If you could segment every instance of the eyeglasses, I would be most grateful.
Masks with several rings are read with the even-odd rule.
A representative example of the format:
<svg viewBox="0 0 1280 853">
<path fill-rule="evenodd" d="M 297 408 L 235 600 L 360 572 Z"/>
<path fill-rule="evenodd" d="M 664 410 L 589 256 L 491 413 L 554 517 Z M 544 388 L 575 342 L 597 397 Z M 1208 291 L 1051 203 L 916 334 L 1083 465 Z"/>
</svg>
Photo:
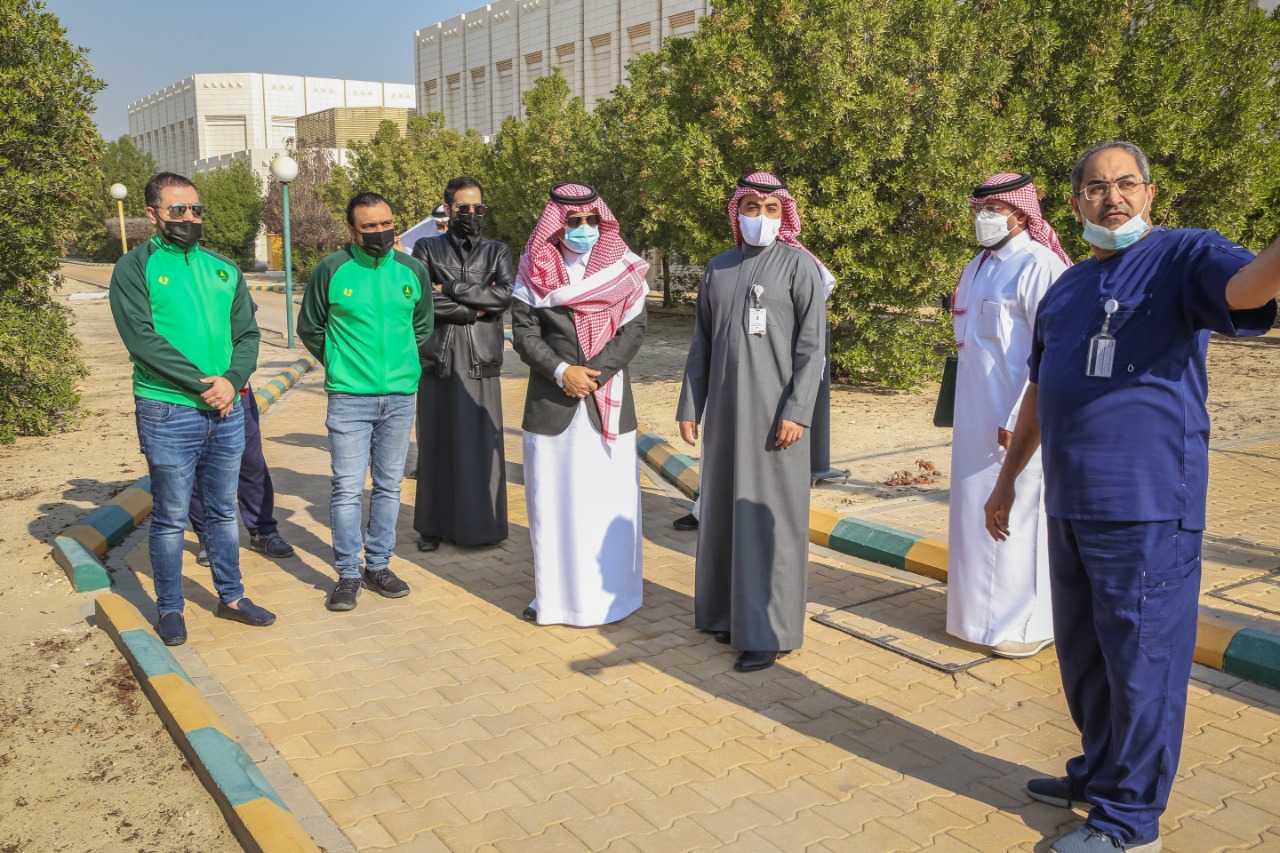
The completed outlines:
<svg viewBox="0 0 1280 853">
<path fill-rule="evenodd" d="M 566 226 L 573 228 L 580 227 L 584 225 L 588 225 L 594 227 L 600 225 L 601 217 L 599 214 L 570 214 L 566 216 Z"/>
<path fill-rule="evenodd" d="M 973 213 L 975 217 L 983 214 L 1006 217 L 1014 212 L 1012 209 L 999 207 L 992 205 L 988 205 L 977 209 Z"/>
<path fill-rule="evenodd" d="M 167 207 L 151 207 L 154 211 L 166 210 L 169 214 L 169 219 L 181 219 L 187 215 L 187 209 L 191 210 L 191 215 L 198 219 L 205 219 L 205 205 L 195 204 L 197 205 L 170 205 Z"/>
<path fill-rule="evenodd" d="M 1128 197 L 1136 194 L 1143 187 L 1149 182 L 1127 178 L 1111 182 L 1101 181 L 1089 184 L 1078 193 L 1091 202 L 1098 202 L 1107 197 L 1113 185 L 1122 196 Z"/>
<path fill-rule="evenodd" d="M 465 215 L 473 213 L 478 216 L 483 216 L 487 213 L 489 208 L 483 203 L 474 204 L 462 203 L 453 206 L 454 211 L 461 215 Z"/>
</svg>

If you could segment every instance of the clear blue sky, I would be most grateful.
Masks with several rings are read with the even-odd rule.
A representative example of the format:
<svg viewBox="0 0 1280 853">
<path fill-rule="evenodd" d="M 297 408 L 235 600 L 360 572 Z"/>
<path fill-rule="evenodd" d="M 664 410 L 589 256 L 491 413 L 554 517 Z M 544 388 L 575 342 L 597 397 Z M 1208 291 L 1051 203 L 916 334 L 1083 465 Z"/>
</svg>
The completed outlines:
<svg viewBox="0 0 1280 853">
<path fill-rule="evenodd" d="M 58 16 L 72 43 L 86 49 L 96 75 L 108 85 L 97 94 L 97 124 L 105 139 L 114 139 L 128 132 L 127 104 L 194 73 L 260 72 L 414 84 L 413 31 L 486 4 L 477 0 L 372 0 L 368 2 L 325 0 L 224 0 L 212 3 L 196 3 L 183 0 L 46 0 L 47 11 Z"/>
</svg>

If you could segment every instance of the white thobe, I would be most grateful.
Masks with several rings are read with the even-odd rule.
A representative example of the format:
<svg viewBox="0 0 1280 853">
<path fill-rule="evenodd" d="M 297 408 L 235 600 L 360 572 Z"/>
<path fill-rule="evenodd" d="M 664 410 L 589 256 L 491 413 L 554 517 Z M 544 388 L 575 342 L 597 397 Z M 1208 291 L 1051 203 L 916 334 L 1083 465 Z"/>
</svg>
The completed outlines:
<svg viewBox="0 0 1280 853">
<path fill-rule="evenodd" d="M 965 267 L 956 290 L 953 317 L 959 355 L 953 437 L 949 529 L 947 632 L 970 642 L 991 646 L 1003 641 L 1038 642 L 1053 637 L 1041 463 L 1039 449 L 1015 482 L 1017 498 L 1009 520 L 1010 536 L 1003 542 L 996 542 L 985 529 L 984 507 L 1008 453 L 998 445 L 998 428 L 1013 431 L 1028 378 L 1028 362 L 1037 307 L 1050 286 L 1067 267 L 1059 257 L 1024 231 L 995 251 L 981 253 Z"/>
<path fill-rule="evenodd" d="M 610 444 L 592 425 L 585 407 L 597 405 L 590 397 L 580 400 L 569 428 L 555 436 L 525 432 L 523 437 L 527 509 L 535 564 L 535 598 L 532 604 L 539 624 L 565 624 L 584 627 L 611 623 L 626 617 L 641 606 L 643 597 L 641 496 L 635 430 L 622 434 Z M 578 284 L 584 279 L 590 252 L 579 255 L 565 251 L 562 255 L 571 284 Z M 560 386 L 567 363 L 560 364 L 554 377 Z"/>
</svg>

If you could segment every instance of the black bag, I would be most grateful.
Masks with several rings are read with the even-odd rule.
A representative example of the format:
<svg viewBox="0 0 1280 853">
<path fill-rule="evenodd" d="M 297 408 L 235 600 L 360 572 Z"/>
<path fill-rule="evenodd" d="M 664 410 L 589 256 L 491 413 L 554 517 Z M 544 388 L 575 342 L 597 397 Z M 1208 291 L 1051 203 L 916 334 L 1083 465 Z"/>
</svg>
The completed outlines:
<svg viewBox="0 0 1280 853">
<path fill-rule="evenodd" d="M 958 355 L 947 356 L 945 364 L 938 398 L 933 418 L 934 427 L 947 428 L 953 427 L 958 367 Z"/>
</svg>

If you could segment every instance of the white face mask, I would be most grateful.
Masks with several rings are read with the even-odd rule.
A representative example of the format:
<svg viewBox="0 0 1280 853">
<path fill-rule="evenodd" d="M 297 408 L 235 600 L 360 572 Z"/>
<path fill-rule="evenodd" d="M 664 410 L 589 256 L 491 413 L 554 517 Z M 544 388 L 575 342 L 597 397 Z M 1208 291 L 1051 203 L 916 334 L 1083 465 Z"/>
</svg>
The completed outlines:
<svg viewBox="0 0 1280 853">
<path fill-rule="evenodd" d="M 1008 225 L 1009 215 L 987 210 L 981 210 L 975 218 L 975 230 L 977 243 L 985 247 L 992 247 L 1008 237 L 1012 230 Z"/>
<path fill-rule="evenodd" d="M 738 213 L 738 221 L 743 240 L 747 244 L 758 247 L 764 247 L 770 245 L 777 239 L 781 226 L 781 218 L 772 219 L 762 214 L 755 217 L 749 217 Z"/>
</svg>

